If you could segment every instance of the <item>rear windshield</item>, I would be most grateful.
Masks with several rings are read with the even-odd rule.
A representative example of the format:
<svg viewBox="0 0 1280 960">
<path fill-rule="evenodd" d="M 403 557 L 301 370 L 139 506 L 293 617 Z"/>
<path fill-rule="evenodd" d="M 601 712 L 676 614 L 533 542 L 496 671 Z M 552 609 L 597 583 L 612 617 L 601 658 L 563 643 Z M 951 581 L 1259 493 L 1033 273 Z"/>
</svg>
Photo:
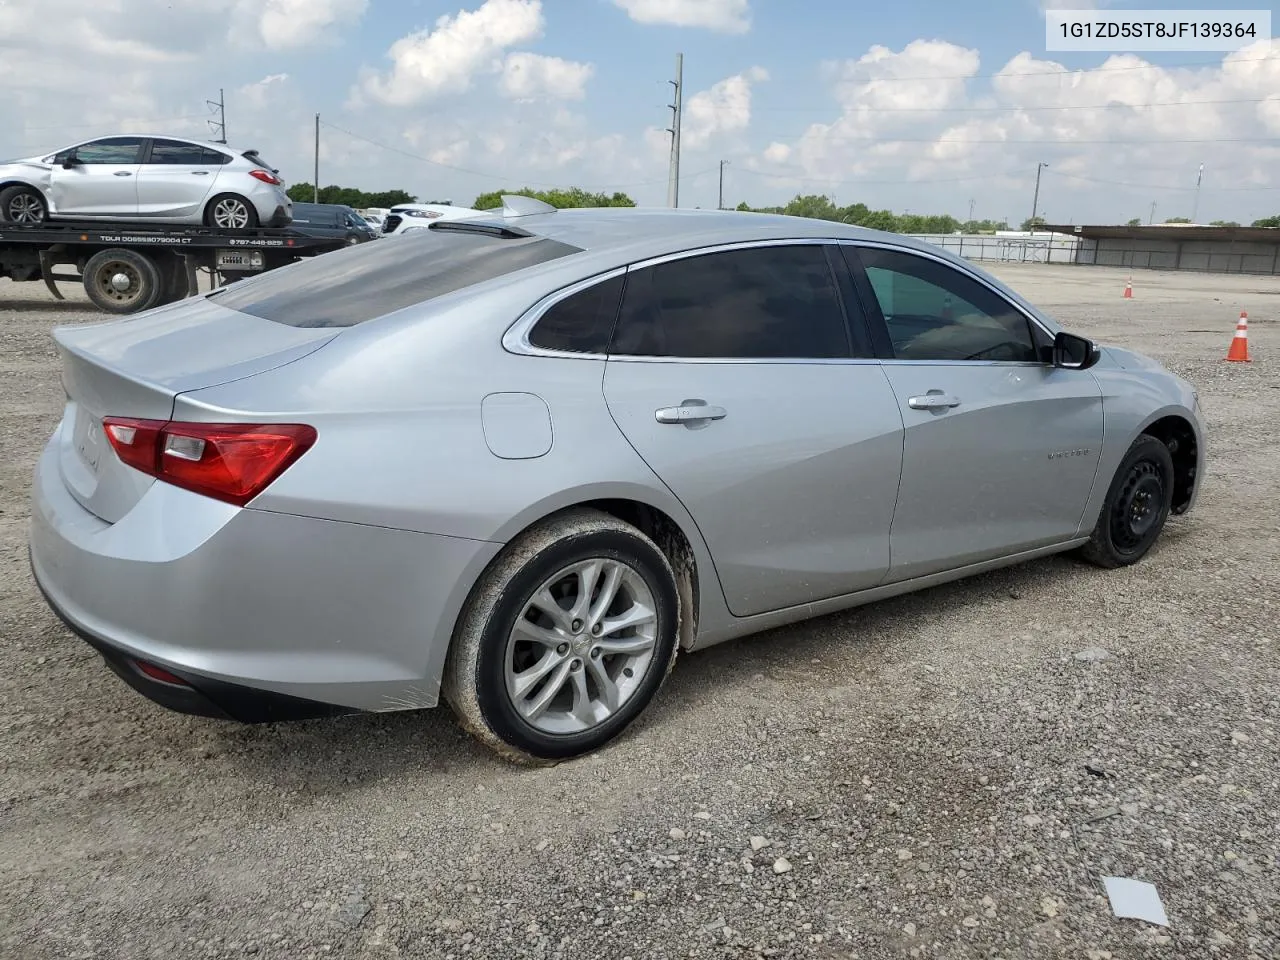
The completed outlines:
<svg viewBox="0 0 1280 960">
<path fill-rule="evenodd" d="M 426 230 L 402 236 L 388 237 L 326 253 L 230 285 L 209 295 L 214 302 L 230 309 L 294 327 L 348 327 L 529 267 L 582 251 L 577 247 L 540 237 L 514 239 L 458 232 L 440 233 Z"/>
</svg>

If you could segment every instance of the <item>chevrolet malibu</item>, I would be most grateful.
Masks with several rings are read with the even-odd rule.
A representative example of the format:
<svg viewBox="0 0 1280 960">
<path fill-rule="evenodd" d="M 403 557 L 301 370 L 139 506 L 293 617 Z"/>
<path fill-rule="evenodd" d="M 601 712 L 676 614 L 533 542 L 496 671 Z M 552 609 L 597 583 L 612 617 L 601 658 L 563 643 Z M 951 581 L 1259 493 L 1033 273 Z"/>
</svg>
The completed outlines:
<svg viewBox="0 0 1280 960">
<path fill-rule="evenodd" d="M 1150 552 L 1168 518 L 1193 507 L 1205 463 L 1203 428 L 1193 387 L 1144 356 L 1077 336 L 985 272 L 926 243 L 831 222 L 732 212 L 618 209 L 556 210 L 532 200 L 508 197 L 501 212 L 435 223 L 394 243 L 359 244 L 130 318 L 55 330 L 68 400 L 35 474 L 29 552 L 35 577 L 53 609 L 130 685 L 170 709 L 249 722 L 450 705 L 466 728 L 508 759 L 550 763 L 602 747 L 652 702 L 679 652 L 1067 550 L 1105 569 L 1136 563 Z"/>
</svg>

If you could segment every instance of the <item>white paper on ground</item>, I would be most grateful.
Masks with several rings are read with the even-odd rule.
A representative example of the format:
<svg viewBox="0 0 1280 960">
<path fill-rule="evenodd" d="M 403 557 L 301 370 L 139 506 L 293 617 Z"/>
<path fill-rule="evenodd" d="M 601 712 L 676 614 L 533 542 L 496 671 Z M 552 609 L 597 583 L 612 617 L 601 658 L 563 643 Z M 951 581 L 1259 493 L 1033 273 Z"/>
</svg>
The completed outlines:
<svg viewBox="0 0 1280 960">
<path fill-rule="evenodd" d="M 1113 912 L 1117 917 L 1137 919 L 1163 926 L 1169 926 L 1167 915 L 1155 886 L 1146 882 L 1127 878 L 1105 877 L 1103 879 Z"/>
</svg>

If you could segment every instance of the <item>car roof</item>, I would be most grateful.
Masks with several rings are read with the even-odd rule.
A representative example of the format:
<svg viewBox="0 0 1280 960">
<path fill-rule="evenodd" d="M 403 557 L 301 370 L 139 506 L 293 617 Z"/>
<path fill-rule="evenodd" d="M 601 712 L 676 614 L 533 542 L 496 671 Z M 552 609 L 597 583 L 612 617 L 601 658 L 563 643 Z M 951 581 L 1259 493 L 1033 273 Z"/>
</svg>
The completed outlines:
<svg viewBox="0 0 1280 960">
<path fill-rule="evenodd" d="M 906 236 L 833 221 L 783 215 L 725 210 L 676 209 L 657 207 L 602 207 L 598 208 L 572 208 L 520 216 L 505 215 L 500 211 L 452 222 L 453 228 L 468 222 L 492 224 L 495 217 L 516 229 L 565 243 L 606 260 L 617 259 L 621 263 L 703 247 L 775 239 L 842 239 L 878 241 L 938 253 L 940 248 Z"/>
</svg>

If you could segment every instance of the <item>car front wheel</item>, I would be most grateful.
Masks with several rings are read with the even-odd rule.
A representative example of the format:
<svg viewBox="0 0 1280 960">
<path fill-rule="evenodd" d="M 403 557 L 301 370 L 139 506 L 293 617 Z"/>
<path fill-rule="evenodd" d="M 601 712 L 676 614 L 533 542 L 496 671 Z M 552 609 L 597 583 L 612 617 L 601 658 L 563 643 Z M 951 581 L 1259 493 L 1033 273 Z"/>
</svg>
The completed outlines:
<svg viewBox="0 0 1280 960">
<path fill-rule="evenodd" d="M 15 224 L 36 224 L 44 222 L 48 217 L 48 208 L 44 198 L 38 190 L 29 186 L 15 185 L 0 191 L 0 222 Z"/>
<path fill-rule="evenodd" d="M 1157 438 L 1144 434 L 1137 438 L 1116 471 L 1090 540 L 1079 551 L 1083 558 L 1102 568 L 1114 568 L 1135 563 L 1143 558 L 1158 539 L 1170 512 L 1174 483 L 1174 465 L 1168 447 Z"/>
<path fill-rule="evenodd" d="M 445 668 L 442 692 L 465 728 L 501 755 L 520 764 L 552 763 L 593 751 L 619 735 L 649 704 L 675 661 L 680 603 L 671 564 L 654 542 L 639 530 L 600 511 L 583 509 L 560 514 L 525 532 L 504 550 L 477 584 L 461 616 Z"/>
</svg>

